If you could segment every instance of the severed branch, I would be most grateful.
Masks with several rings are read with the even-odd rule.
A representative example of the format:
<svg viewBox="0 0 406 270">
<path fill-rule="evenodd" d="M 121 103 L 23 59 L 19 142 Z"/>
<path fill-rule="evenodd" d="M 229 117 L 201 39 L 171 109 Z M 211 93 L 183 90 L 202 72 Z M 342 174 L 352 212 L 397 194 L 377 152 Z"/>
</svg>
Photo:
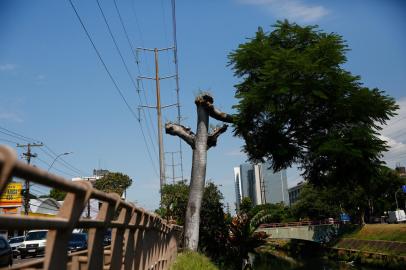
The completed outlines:
<svg viewBox="0 0 406 270">
<path fill-rule="evenodd" d="M 212 147 L 216 146 L 218 137 L 227 130 L 228 126 L 229 125 L 224 124 L 223 126 L 215 128 L 211 134 L 209 134 L 207 142 L 207 149 L 211 148 Z"/>
<path fill-rule="evenodd" d="M 165 124 L 165 129 L 166 133 L 171 135 L 180 137 L 194 149 L 195 145 L 195 135 L 191 130 L 191 129 L 182 125 L 174 123 L 169 122 Z"/>
<path fill-rule="evenodd" d="M 229 114 L 223 112 L 216 108 L 215 108 L 213 104 L 212 104 L 208 106 L 209 111 L 209 115 L 213 118 L 217 120 L 222 121 L 228 123 L 233 123 L 233 116 Z"/>
<path fill-rule="evenodd" d="M 213 102 L 214 102 L 213 98 L 210 94 L 206 93 L 197 97 L 195 101 L 196 104 L 204 105 L 207 109 L 209 113 L 210 116 L 215 119 L 221 121 L 228 123 L 233 123 L 233 116 L 229 114 L 225 113 L 214 107 Z"/>
</svg>

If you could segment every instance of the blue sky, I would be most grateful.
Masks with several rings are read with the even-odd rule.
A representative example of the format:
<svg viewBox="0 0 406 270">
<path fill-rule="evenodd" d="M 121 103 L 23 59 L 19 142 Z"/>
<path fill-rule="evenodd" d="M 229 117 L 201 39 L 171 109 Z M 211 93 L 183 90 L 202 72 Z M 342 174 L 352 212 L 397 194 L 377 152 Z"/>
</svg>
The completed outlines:
<svg viewBox="0 0 406 270">
<path fill-rule="evenodd" d="M 118 95 L 79 23 L 68 1 L 42 1 L 2 0 L 0 4 L 0 82 L 1 88 L 0 111 L 0 126 L 44 142 L 56 153 L 74 152 L 64 159 L 87 174 L 97 167 L 127 173 L 135 181 L 128 192 L 128 199 L 152 210 L 158 206 L 159 177 L 149 159 L 139 125 Z M 254 35 L 258 25 L 269 31 L 276 20 L 285 18 L 303 24 L 318 24 L 324 31 L 342 34 L 349 46 L 347 69 L 361 77 L 366 86 L 379 88 L 396 98 L 401 106 L 399 114 L 382 132 L 393 148 L 385 157 L 391 167 L 397 162 L 406 163 L 406 135 L 404 131 L 406 112 L 406 49 L 406 4 L 402 1 L 333 1 L 275 0 L 182 1 L 177 0 L 177 15 L 181 104 L 185 124 L 195 128 L 195 110 L 193 99 L 199 90 L 208 90 L 215 96 L 215 104 L 225 111 L 232 112 L 232 105 L 236 103 L 233 85 L 238 82 L 227 63 L 227 55 L 241 43 Z M 170 1 L 116 0 L 134 47 L 168 47 L 172 45 Z M 76 1 L 75 5 L 104 60 L 130 105 L 136 112 L 139 101 L 137 94 L 108 33 L 96 1 Z M 232 136 L 231 129 L 220 138 L 218 146 L 210 150 L 208 157 L 207 178 L 220 185 L 226 201 L 232 207 L 234 203 L 233 167 L 245 161 L 246 157 L 240 151 L 243 141 Z M 133 78 L 139 75 L 137 66 L 123 32 L 112 0 L 99 0 Z M 155 112 L 149 111 L 141 119 L 154 163 L 157 169 L 156 123 Z M 154 75 L 152 54 L 143 52 L 138 55 L 141 75 L 150 76 Z M 170 104 L 176 101 L 174 80 L 165 80 L 161 85 L 163 104 Z M 160 55 L 160 71 L 163 76 L 174 74 L 172 53 L 163 51 Z M 153 82 L 143 81 L 148 105 L 154 104 L 155 93 Z M 54 172 L 69 178 L 76 174 L 58 161 L 53 168 Z M 178 151 L 178 140 L 165 134 L 165 151 Z M 184 175 L 189 179 L 191 152 L 184 144 Z M 16 146 L 6 140 L 24 143 L 24 141 L 0 133 L 1 143 Z M 291 168 L 288 172 L 289 185 L 293 185 L 299 178 L 297 171 Z M 175 120 L 175 109 L 165 109 L 164 120 Z M 50 164 L 53 159 L 37 148 L 38 157 Z M 34 164 L 46 168 L 46 164 L 36 158 Z M 180 176 L 179 167 L 175 173 Z M 167 163 L 172 162 L 167 155 Z"/>
</svg>

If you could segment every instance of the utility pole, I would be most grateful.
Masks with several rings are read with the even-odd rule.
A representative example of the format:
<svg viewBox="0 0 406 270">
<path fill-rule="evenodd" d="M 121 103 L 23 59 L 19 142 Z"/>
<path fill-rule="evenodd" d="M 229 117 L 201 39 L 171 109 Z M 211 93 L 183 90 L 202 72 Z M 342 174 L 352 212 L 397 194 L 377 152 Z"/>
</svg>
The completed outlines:
<svg viewBox="0 0 406 270">
<path fill-rule="evenodd" d="M 160 89 L 159 70 L 158 53 L 158 49 L 156 48 L 154 49 L 155 67 L 155 72 L 156 94 L 156 104 L 157 114 L 158 130 L 159 150 L 160 172 L 160 187 L 162 191 L 162 187 L 165 183 L 165 179 L 164 152 L 163 146 L 162 127 L 161 103 L 160 96 Z"/>
<path fill-rule="evenodd" d="M 33 157 L 37 157 L 37 154 L 31 152 L 31 147 L 40 147 L 44 145 L 41 143 L 38 144 L 34 143 L 29 143 L 25 145 L 23 145 L 17 144 L 17 147 L 22 147 L 27 148 L 27 152 L 23 153 L 26 159 L 28 164 L 30 164 L 32 156 Z M 30 196 L 30 184 L 29 179 L 25 179 L 25 186 L 24 203 L 25 215 L 28 215 L 29 211 L 29 207 L 30 203 L 29 204 Z"/>
<path fill-rule="evenodd" d="M 158 55 L 160 51 L 171 50 L 175 48 L 169 47 L 167 48 L 162 48 L 160 49 L 156 48 L 152 49 L 146 48 L 137 48 L 137 50 L 141 50 L 154 52 L 155 66 L 155 77 L 151 77 L 141 76 L 137 77 L 140 79 L 144 79 L 155 80 L 156 86 L 156 106 L 140 106 L 142 107 L 153 108 L 157 110 L 158 137 L 159 153 L 160 177 L 160 186 L 161 198 L 162 196 L 162 188 L 166 181 L 165 170 L 165 164 L 163 140 L 162 117 L 162 109 L 165 108 L 177 105 L 176 103 L 174 104 L 163 106 L 161 105 L 160 90 L 160 80 L 172 78 L 176 76 L 176 75 L 161 77 L 159 75 L 159 66 Z"/>
</svg>

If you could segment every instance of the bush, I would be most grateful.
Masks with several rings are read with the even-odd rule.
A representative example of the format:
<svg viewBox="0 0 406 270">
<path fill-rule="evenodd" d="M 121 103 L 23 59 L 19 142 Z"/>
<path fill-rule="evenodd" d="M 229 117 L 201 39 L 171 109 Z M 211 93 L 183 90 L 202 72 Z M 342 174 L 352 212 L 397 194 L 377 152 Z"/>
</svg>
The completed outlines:
<svg viewBox="0 0 406 270">
<path fill-rule="evenodd" d="M 185 252 L 178 255 L 175 261 L 171 266 L 170 270 L 187 270 L 191 269 L 196 270 L 219 270 L 219 268 L 214 265 L 207 257 L 199 253 L 193 252 Z"/>
</svg>

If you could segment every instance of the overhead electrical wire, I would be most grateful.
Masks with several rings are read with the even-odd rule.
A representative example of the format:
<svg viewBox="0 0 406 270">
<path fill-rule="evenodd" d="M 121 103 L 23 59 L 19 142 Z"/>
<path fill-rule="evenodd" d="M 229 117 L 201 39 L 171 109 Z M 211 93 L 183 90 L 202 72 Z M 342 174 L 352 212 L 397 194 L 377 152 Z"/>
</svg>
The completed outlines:
<svg viewBox="0 0 406 270">
<path fill-rule="evenodd" d="M 137 89 L 137 86 L 131 74 L 122 54 L 121 51 L 113 34 L 110 26 L 102 8 L 100 4 L 99 0 L 96 0 L 99 9 L 109 33 L 112 40 L 115 46 L 115 48 L 120 57 L 122 63 L 135 89 Z M 156 157 L 158 155 L 155 148 L 155 144 L 153 140 L 150 132 L 148 128 L 147 129 L 147 136 L 148 134 L 150 140 L 153 147 L 152 148 L 155 153 Z M 138 97 L 141 104 L 142 102 L 140 95 L 138 95 Z M 138 118 L 139 122 L 141 121 Z"/>
<path fill-rule="evenodd" d="M 18 145 L 20 143 L 17 142 L 2 138 L 0 138 L 0 141 L 4 141 L 10 143 Z"/>
<path fill-rule="evenodd" d="M 130 49 L 135 60 L 138 71 L 138 74 L 142 76 L 141 71 L 137 57 L 135 53 L 135 47 L 132 43 L 125 25 L 118 7 L 116 1 L 117 0 L 114 0 L 114 3 L 116 11 L 118 15 L 119 19 L 121 25 L 127 41 L 129 45 Z M 143 80 L 140 80 L 141 85 L 145 103 L 148 107 L 149 103 L 146 90 L 144 86 Z M 154 134 L 156 134 L 153 123 L 152 122 L 152 118 L 149 110 L 146 111 L 148 111 L 149 121 L 152 129 Z M 145 119 L 146 117 L 145 112 L 143 108 L 141 108 L 143 112 Z M 137 87 L 137 93 L 140 99 L 140 94 Z M 141 100 L 140 103 L 142 103 Z"/>
<path fill-rule="evenodd" d="M 2 127 L 0 127 L 0 132 L 16 139 L 21 140 L 28 143 L 33 142 L 41 142 L 40 140 L 32 138 Z M 60 157 L 55 161 L 59 164 L 63 166 L 69 170 L 77 174 L 87 174 L 80 170 Z M 48 145 L 44 144 L 43 145 L 49 152 L 50 150 L 50 153 L 46 151 L 41 147 L 38 149 L 40 150 L 46 154 L 52 159 L 54 159 L 58 156 Z M 9 141 L 13 143 L 18 143 L 13 141 Z"/>
<path fill-rule="evenodd" d="M 138 117 L 129 104 L 111 73 L 103 59 L 94 42 L 91 36 L 79 14 L 75 6 L 72 1 L 73 0 L 68 0 L 71 6 L 85 33 L 97 55 L 104 68 L 113 84 L 115 88 L 115 89 L 120 96 L 133 117 L 138 120 Z M 140 123 L 140 128 L 143 138 L 151 163 L 151 164 L 156 175 L 159 175 L 156 169 L 149 147 L 147 143 L 146 137 L 141 124 Z"/>
</svg>

